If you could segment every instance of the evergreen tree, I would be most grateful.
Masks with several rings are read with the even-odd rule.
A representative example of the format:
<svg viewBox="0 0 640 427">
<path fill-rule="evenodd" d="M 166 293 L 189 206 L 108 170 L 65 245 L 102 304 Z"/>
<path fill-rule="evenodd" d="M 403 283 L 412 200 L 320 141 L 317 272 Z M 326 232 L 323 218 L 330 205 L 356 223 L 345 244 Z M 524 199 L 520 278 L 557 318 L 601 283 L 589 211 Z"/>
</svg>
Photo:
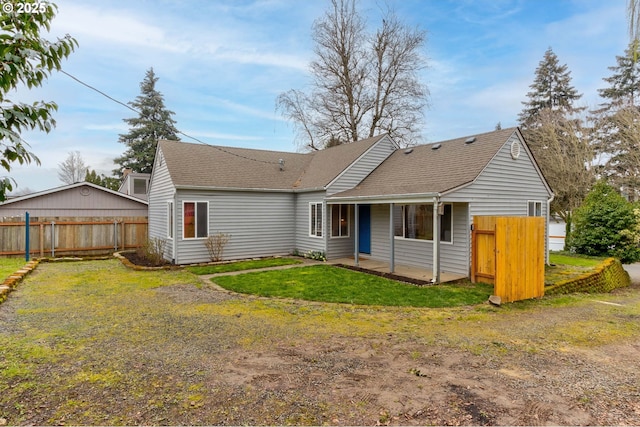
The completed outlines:
<svg viewBox="0 0 640 427">
<path fill-rule="evenodd" d="M 573 105 L 583 96 L 572 86 L 570 72 L 566 65 L 560 65 L 556 54 L 549 47 L 536 70 L 534 80 L 519 118 L 525 138 L 545 176 L 556 196 L 551 205 L 551 212 L 558 215 L 569 223 L 571 219 L 571 211 L 580 205 L 593 183 L 594 173 L 590 165 L 594 156 L 582 122 L 575 116 L 585 108 Z"/>
<path fill-rule="evenodd" d="M 612 71 L 612 76 L 602 79 L 610 85 L 597 91 L 604 100 L 599 109 L 590 112 L 595 123 L 593 137 L 595 149 L 607 160 L 602 169 L 602 175 L 608 178 L 611 183 L 622 190 L 630 200 L 636 200 L 640 182 L 640 109 L 638 105 L 638 96 L 640 92 L 640 61 L 636 59 L 637 53 L 634 40 L 627 49 L 624 56 L 616 56 L 617 65 L 608 68 Z"/>
<path fill-rule="evenodd" d="M 108 177 L 103 174 L 98 175 L 98 174 L 95 170 L 87 169 L 86 175 L 84 180 L 91 183 L 102 186 L 109 189 L 116 191 L 120 188 L 121 180 L 115 177 Z"/>
<path fill-rule="evenodd" d="M 600 105 L 603 109 L 609 109 L 616 108 L 627 105 L 636 105 L 638 95 L 640 92 L 640 61 L 634 59 L 634 55 L 635 49 L 632 42 L 625 51 L 625 56 L 616 56 L 617 65 L 608 67 L 613 75 L 602 79 L 609 84 L 610 87 L 598 90 L 600 96 L 609 102 Z"/>
<path fill-rule="evenodd" d="M 535 124 L 536 118 L 541 111 L 547 109 L 558 113 L 565 117 L 567 117 L 584 110 L 584 107 L 576 107 L 574 103 L 581 98 L 582 94 L 578 94 L 577 90 L 571 85 L 571 77 L 567 65 L 559 65 L 558 57 L 549 47 L 535 72 L 534 82 L 530 87 L 532 90 L 527 93 L 528 100 L 523 103 L 524 107 L 523 111 L 519 114 L 519 122 L 522 127 L 529 127 Z"/>
<path fill-rule="evenodd" d="M 129 168 L 136 172 L 145 173 L 151 173 L 158 139 L 178 140 L 178 131 L 175 126 L 175 121 L 171 116 L 175 113 L 165 108 L 163 95 L 155 89 L 155 85 L 158 80 L 154 73 L 153 68 L 150 68 L 141 84 L 141 95 L 137 96 L 135 100 L 128 103 L 139 112 L 140 116 L 123 120 L 130 125 L 129 133 L 119 135 L 119 142 L 124 143 L 128 148 L 122 156 L 113 161 L 121 167 L 113 172 L 118 176 L 122 176 L 123 168 Z"/>
<path fill-rule="evenodd" d="M 574 230 L 566 244 L 573 250 L 581 254 L 596 256 L 611 256 L 619 258 L 623 263 L 630 263 L 640 260 L 640 249 L 638 245 L 638 216 L 632 204 L 627 201 L 609 185 L 600 180 L 593 188 L 586 198 L 583 205 L 574 212 Z"/>
</svg>

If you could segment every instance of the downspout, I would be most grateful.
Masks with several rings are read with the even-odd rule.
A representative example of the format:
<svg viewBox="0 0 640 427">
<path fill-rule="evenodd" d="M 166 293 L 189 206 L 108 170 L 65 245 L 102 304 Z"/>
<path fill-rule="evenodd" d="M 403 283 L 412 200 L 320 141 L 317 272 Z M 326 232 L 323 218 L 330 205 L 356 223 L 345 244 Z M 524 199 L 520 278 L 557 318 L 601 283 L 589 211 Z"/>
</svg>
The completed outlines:
<svg viewBox="0 0 640 427">
<path fill-rule="evenodd" d="M 174 191 L 173 214 L 173 245 L 172 260 L 173 264 L 178 264 L 177 248 L 178 246 L 177 242 L 178 240 L 178 236 L 177 231 L 178 229 L 177 225 L 179 220 L 177 216 L 178 208 L 178 200 L 177 191 Z"/>
<path fill-rule="evenodd" d="M 431 281 L 434 284 L 439 284 L 441 279 L 440 276 L 440 208 L 440 194 L 438 193 L 433 200 L 433 277 Z"/>
<path fill-rule="evenodd" d="M 549 266 L 549 238 L 550 216 L 550 205 L 553 200 L 554 200 L 555 196 L 553 193 L 550 198 L 547 200 L 546 215 L 545 233 L 546 237 L 545 242 L 545 264 Z"/>
</svg>

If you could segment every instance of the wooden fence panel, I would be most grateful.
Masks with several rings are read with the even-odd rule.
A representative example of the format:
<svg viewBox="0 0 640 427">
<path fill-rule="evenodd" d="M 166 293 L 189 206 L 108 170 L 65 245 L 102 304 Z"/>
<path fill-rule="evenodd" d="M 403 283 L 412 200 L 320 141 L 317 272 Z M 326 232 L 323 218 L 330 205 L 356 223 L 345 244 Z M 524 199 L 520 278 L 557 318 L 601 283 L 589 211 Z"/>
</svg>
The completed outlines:
<svg viewBox="0 0 640 427">
<path fill-rule="evenodd" d="M 147 218 L 142 217 L 105 219 L 99 218 L 57 218 L 51 221 L 44 218 L 39 218 L 35 221 L 30 221 L 30 253 L 36 256 L 50 256 L 78 254 L 96 254 L 109 253 L 113 251 L 139 247 L 147 237 Z M 14 219 L 6 222 L 0 222 L 0 256 L 19 256 L 25 254 L 25 221 L 18 222 Z"/>
<path fill-rule="evenodd" d="M 540 297 L 544 295 L 544 273 L 545 259 L 544 252 L 545 226 L 544 217 L 475 217 L 474 222 L 474 238 L 479 242 L 472 245 L 473 259 L 491 259 L 491 254 L 483 254 L 482 251 L 493 252 L 495 261 L 494 280 L 494 294 L 500 297 L 503 302 L 509 302 Z M 482 242 L 483 237 L 494 240 L 494 246 Z M 476 273 L 475 278 L 472 274 L 472 280 L 477 281 L 476 277 L 483 281 L 487 281 L 483 276 Z M 489 233 L 493 222 L 494 234 Z M 480 271 L 481 266 L 474 266 L 475 270 Z M 476 228 L 482 232 L 476 232 Z"/>
<path fill-rule="evenodd" d="M 496 262 L 495 255 L 495 217 L 483 216 L 474 217 L 474 222 L 472 234 L 472 242 L 473 246 L 472 253 L 472 282 L 480 281 L 491 284 L 495 283 Z"/>
</svg>

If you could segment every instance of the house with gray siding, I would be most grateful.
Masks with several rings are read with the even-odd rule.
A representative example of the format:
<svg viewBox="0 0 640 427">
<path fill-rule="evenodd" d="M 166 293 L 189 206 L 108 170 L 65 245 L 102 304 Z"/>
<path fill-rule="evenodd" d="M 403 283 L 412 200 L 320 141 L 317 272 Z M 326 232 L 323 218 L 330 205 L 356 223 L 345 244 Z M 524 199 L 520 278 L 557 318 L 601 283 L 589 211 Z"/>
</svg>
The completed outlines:
<svg viewBox="0 0 640 427">
<path fill-rule="evenodd" d="M 208 236 L 220 232 L 231 235 L 224 252 L 225 260 L 288 254 L 294 252 L 322 251 L 330 259 L 354 257 L 356 264 L 361 256 L 388 262 L 391 272 L 396 264 L 433 269 L 436 282 L 441 271 L 468 276 L 470 265 L 471 226 L 474 215 L 536 215 L 548 217 L 548 207 L 553 195 L 518 128 L 512 128 L 400 150 L 387 134 L 311 153 L 293 153 L 214 146 L 171 141 L 159 141 L 149 189 L 149 236 L 167 240 L 165 257 L 178 265 L 210 260 L 204 242 Z"/>
<path fill-rule="evenodd" d="M 114 191 L 89 182 L 80 182 L 53 188 L 17 197 L 10 198 L 0 205 L 0 217 L 23 217 L 28 210 L 32 219 L 41 218 L 111 218 L 134 217 L 147 217 L 148 205 L 146 201 L 123 193 Z"/>
</svg>

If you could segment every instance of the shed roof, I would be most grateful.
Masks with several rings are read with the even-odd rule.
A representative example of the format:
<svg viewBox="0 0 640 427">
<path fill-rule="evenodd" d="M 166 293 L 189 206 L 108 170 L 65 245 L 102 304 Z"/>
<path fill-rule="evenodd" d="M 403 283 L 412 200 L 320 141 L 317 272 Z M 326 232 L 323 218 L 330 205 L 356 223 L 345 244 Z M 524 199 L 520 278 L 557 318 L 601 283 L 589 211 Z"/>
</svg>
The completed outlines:
<svg viewBox="0 0 640 427">
<path fill-rule="evenodd" d="M 513 134 L 519 132 L 516 127 L 475 135 L 473 143 L 467 143 L 470 137 L 464 137 L 441 142 L 397 150 L 356 187 L 334 195 L 335 198 L 349 197 L 350 198 L 416 194 L 443 193 L 472 182 L 478 176 L 500 149 Z M 439 144 L 439 148 L 433 149 Z"/>
<path fill-rule="evenodd" d="M 287 190 L 322 188 L 329 183 L 377 142 L 387 135 L 382 135 L 356 142 L 309 153 L 297 153 L 217 146 L 164 140 L 159 142 L 159 149 L 163 154 L 166 165 L 174 185 L 181 187 Z M 284 162 L 282 168 L 280 160 Z"/>
<path fill-rule="evenodd" d="M 11 198 L 0 204 L 0 206 L 6 206 L 33 199 L 81 187 L 86 187 L 90 188 L 125 199 L 136 202 L 142 205 L 148 205 L 147 201 L 116 191 L 86 181 L 82 181 L 45 190 Z"/>
</svg>

